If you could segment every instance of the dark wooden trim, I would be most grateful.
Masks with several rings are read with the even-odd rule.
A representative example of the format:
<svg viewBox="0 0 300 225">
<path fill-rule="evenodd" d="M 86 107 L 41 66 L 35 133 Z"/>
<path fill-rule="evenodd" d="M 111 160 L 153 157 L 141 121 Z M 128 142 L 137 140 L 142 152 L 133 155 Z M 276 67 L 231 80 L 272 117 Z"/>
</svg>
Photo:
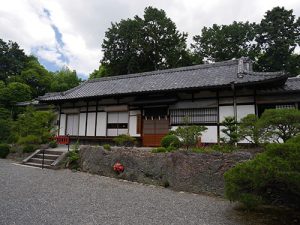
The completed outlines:
<svg viewBox="0 0 300 225">
<path fill-rule="evenodd" d="M 60 134 L 60 129 L 61 125 L 60 127 L 61 123 L 61 106 L 59 103 L 58 107 L 59 105 L 59 114 L 58 127 L 58 137 Z"/>
<path fill-rule="evenodd" d="M 255 115 L 258 116 L 258 110 L 256 98 L 257 98 L 257 92 L 255 88 L 254 93 L 254 103 L 255 111 Z"/>
<path fill-rule="evenodd" d="M 86 116 L 85 131 L 85 136 L 87 136 L 87 130 L 88 116 L 88 111 L 89 103 L 87 100 L 87 107 L 86 105 L 87 109 Z"/>
<path fill-rule="evenodd" d="M 219 145 L 220 141 L 220 103 L 219 105 L 220 100 L 219 95 L 219 91 L 217 91 L 217 142 Z"/>
<path fill-rule="evenodd" d="M 253 105 L 256 103 L 254 102 L 247 102 L 245 103 L 236 103 L 237 106 L 242 105 Z M 219 104 L 219 106 L 234 106 L 234 104 L 233 103 L 229 104 L 230 103 L 226 104 Z"/>
<path fill-rule="evenodd" d="M 96 110 L 95 123 L 95 130 L 94 134 L 96 137 L 97 131 L 97 125 L 98 111 L 98 101 L 96 101 Z"/>
</svg>

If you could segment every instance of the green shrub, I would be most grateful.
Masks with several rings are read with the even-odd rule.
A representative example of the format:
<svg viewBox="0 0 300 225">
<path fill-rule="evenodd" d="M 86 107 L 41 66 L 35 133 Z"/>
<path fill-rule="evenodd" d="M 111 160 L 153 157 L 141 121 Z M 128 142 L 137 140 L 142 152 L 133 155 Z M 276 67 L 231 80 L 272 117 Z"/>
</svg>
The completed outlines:
<svg viewBox="0 0 300 225">
<path fill-rule="evenodd" d="M 38 149 L 38 146 L 36 145 L 31 144 L 27 144 L 25 145 L 24 146 L 22 152 L 25 153 L 31 153 Z"/>
<path fill-rule="evenodd" d="M 126 146 L 124 147 L 134 146 L 136 142 L 136 139 L 135 138 L 130 136 L 131 135 L 123 134 L 118 136 L 114 138 L 113 137 L 113 141 L 119 146 Z"/>
<path fill-rule="evenodd" d="M 283 144 L 270 144 L 266 146 L 266 151 L 258 155 L 252 160 L 238 164 L 236 166 L 225 173 L 225 191 L 226 197 L 232 201 L 240 201 L 247 207 L 250 209 L 258 205 L 263 203 L 267 204 L 282 205 L 293 207 L 299 207 L 300 197 L 300 144 L 290 143 Z"/>
<path fill-rule="evenodd" d="M 296 109 L 267 109 L 262 115 L 258 121 L 257 125 L 263 132 L 262 139 L 266 142 L 278 142 L 282 141 L 285 142 L 292 137 L 300 134 L 300 110 Z"/>
<path fill-rule="evenodd" d="M 209 153 L 214 152 L 213 148 L 211 147 L 194 147 L 196 148 L 192 148 L 192 152 L 197 153 Z"/>
<path fill-rule="evenodd" d="M 0 158 L 6 158 L 10 151 L 10 146 L 6 144 L 0 144 Z"/>
<path fill-rule="evenodd" d="M 175 131 L 176 136 L 178 136 L 183 146 L 186 147 L 186 150 L 189 150 L 190 147 L 192 147 L 196 146 L 198 139 L 207 128 L 203 126 L 191 125 L 189 125 L 189 119 L 190 118 L 186 117 L 184 119 L 185 126 L 179 126 Z"/>
<path fill-rule="evenodd" d="M 164 147 L 157 147 L 159 148 L 155 148 L 150 151 L 153 153 L 164 153 L 169 151 Z"/>
<path fill-rule="evenodd" d="M 238 148 L 236 146 L 227 144 L 215 144 L 217 145 L 212 145 L 211 149 L 212 147 L 212 149 L 217 152 L 228 153 L 238 150 Z"/>
<path fill-rule="evenodd" d="M 56 148 L 58 145 L 56 141 L 57 140 L 54 140 L 49 142 L 49 147 L 54 148 Z"/>
<path fill-rule="evenodd" d="M 228 116 L 230 117 L 225 117 L 221 125 L 225 127 L 224 128 L 220 130 L 225 134 L 225 137 L 220 138 L 222 142 L 231 145 L 235 145 L 239 140 L 238 128 L 237 123 L 234 117 Z"/>
<path fill-rule="evenodd" d="M 298 136 L 295 136 L 287 140 L 287 143 L 291 143 L 300 144 L 300 135 L 296 135 Z"/>
<path fill-rule="evenodd" d="M 19 137 L 18 142 L 18 144 L 22 145 L 26 145 L 39 144 L 41 143 L 41 139 L 38 137 L 34 135 L 29 135 L 25 137 Z"/>
<path fill-rule="evenodd" d="M 175 148 L 176 149 L 178 149 L 180 146 L 180 141 L 178 137 L 174 135 L 166 135 L 166 136 L 162 138 L 161 142 L 161 146 L 167 148 L 171 146 Z"/>
<path fill-rule="evenodd" d="M 111 146 L 108 144 L 104 144 L 103 147 L 105 150 L 110 151 L 111 150 Z"/>
<path fill-rule="evenodd" d="M 68 152 L 67 157 L 67 162 L 66 167 L 73 169 L 77 169 L 79 168 L 79 164 L 78 160 L 80 159 L 79 152 L 78 150 L 72 150 Z"/>
</svg>

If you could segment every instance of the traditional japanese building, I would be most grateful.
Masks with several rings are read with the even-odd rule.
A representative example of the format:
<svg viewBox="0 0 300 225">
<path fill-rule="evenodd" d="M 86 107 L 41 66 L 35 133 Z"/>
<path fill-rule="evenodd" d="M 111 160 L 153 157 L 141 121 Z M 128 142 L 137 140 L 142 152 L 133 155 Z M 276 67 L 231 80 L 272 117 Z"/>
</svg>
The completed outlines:
<svg viewBox="0 0 300 225">
<path fill-rule="evenodd" d="M 205 143 L 217 143 L 220 136 L 222 136 L 221 123 L 226 116 L 234 116 L 237 121 L 249 114 L 259 115 L 267 108 L 299 108 L 300 100 L 300 78 L 288 78 L 288 75 L 282 72 L 253 72 L 252 63 L 247 57 L 235 60 L 157 71 L 126 75 L 101 78 L 87 81 L 69 91 L 58 93 L 50 93 L 38 98 L 41 103 L 53 104 L 57 106 L 59 113 L 57 124 L 58 128 L 58 135 L 68 135 L 72 138 L 90 142 L 95 141 L 99 142 L 108 140 L 120 134 L 128 134 L 138 138 L 143 146 L 158 146 L 162 137 L 170 130 L 184 124 L 184 117 L 188 116 L 190 124 L 204 125 L 208 128 L 203 135 L 201 141 Z"/>
</svg>

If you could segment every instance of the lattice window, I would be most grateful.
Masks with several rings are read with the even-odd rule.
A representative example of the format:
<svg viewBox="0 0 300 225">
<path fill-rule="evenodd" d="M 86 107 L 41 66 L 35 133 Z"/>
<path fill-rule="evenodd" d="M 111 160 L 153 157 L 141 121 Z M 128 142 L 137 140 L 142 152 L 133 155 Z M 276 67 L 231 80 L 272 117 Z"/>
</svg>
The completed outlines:
<svg viewBox="0 0 300 225">
<path fill-rule="evenodd" d="M 290 109 L 294 109 L 295 108 L 295 104 L 282 104 L 280 105 L 276 105 L 276 109 L 285 109 L 283 108 Z"/>
<path fill-rule="evenodd" d="M 193 109 L 174 109 L 170 110 L 170 119 L 171 125 L 178 125 L 183 124 L 185 123 L 184 118 L 188 117 L 188 120 L 189 124 L 193 124 L 212 123 L 217 123 L 218 115 L 217 108 L 195 108 Z"/>
</svg>

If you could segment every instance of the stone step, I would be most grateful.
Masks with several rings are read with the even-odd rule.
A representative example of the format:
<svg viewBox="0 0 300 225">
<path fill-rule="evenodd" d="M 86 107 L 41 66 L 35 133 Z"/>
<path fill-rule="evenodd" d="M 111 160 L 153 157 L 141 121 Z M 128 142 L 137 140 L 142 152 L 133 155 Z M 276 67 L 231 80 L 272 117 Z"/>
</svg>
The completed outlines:
<svg viewBox="0 0 300 225">
<path fill-rule="evenodd" d="M 42 164 L 30 162 L 27 162 L 23 165 L 26 165 L 36 167 L 40 167 L 41 169 L 42 165 Z M 51 166 L 49 165 L 44 165 L 44 168 L 51 168 Z"/>
<path fill-rule="evenodd" d="M 30 161 L 27 161 L 31 163 L 42 164 L 43 159 L 41 158 L 36 158 L 34 157 L 28 160 Z M 44 159 L 44 165 L 51 165 L 54 161 L 55 160 L 48 159 Z"/>
<path fill-rule="evenodd" d="M 58 156 L 64 153 L 62 151 L 50 150 L 45 150 L 45 154 L 53 155 L 57 155 Z"/>
<path fill-rule="evenodd" d="M 44 153 L 44 157 L 45 159 L 56 160 L 60 155 L 45 154 Z M 43 158 L 43 154 L 42 153 L 38 153 L 40 154 L 37 154 L 33 157 L 38 158 L 42 159 Z"/>
</svg>

